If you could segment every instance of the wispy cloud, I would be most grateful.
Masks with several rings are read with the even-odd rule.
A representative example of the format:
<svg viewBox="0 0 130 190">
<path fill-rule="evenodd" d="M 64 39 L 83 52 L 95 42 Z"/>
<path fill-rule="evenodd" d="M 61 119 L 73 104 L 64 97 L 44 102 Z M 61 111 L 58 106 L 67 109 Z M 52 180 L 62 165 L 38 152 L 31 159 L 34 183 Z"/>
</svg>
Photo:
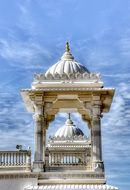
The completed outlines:
<svg viewBox="0 0 130 190">
<path fill-rule="evenodd" d="M 130 48 L 130 28 L 126 28 L 128 29 L 123 33 L 119 42 L 119 46 L 121 55 L 122 55 L 125 60 L 130 58 L 130 50 L 129 52 Z"/>
<path fill-rule="evenodd" d="M 107 177 L 109 182 L 112 182 L 120 179 L 125 180 L 125 176 L 126 176 L 130 177 L 129 175 L 130 155 L 130 127 L 129 129 L 130 121 L 130 111 L 129 107 L 130 103 L 130 95 L 129 84 L 124 82 L 120 82 L 117 86 L 116 88 L 116 92 L 112 106 L 110 112 L 105 115 L 102 123 L 102 130 L 103 140 L 102 138 L 103 144 L 103 155 L 105 162 Z M 120 183 L 121 186 L 124 186 L 124 183 Z M 119 166 L 121 166 L 122 165 L 121 169 Z M 128 77 L 127 82 L 129 79 Z"/>
<path fill-rule="evenodd" d="M 0 93 L 0 107 L 3 109 L 0 109 L 0 137 L 2 144 L 0 145 L 0 149 L 15 149 L 16 144 L 20 143 L 20 144 L 24 145 L 24 147 L 30 146 L 33 147 L 33 126 L 32 119 L 29 114 L 27 114 L 25 110 L 23 105 L 17 96 L 17 94 L 11 93 Z"/>
<path fill-rule="evenodd" d="M 41 67 L 41 60 L 43 57 L 43 61 L 44 61 L 51 58 L 51 54 L 48 50 L 36 43 L 32 42 L 22 42 L 14 40 L 9 41 L 5 39 L 0 39 L 0 56 L 5 59 L 8 60 L 11 66 L 19 67 L 24 68 L 32 68 Z M 39 63 L 40 61 L 40 65 Z M 19 63 L 21 64 L 18 64 Z M 42 66 L 43 68 L 43 65 Z"/>
<path fill-rule="evenodd" d="M 105 73 L 101 76 L 104 76 L 108 78 L 108 77 L 112 78 L 116 78 L 120 80 L 121 79 L 125 80 L 123 79 L 129 79 L 130 78 L 130 74 L 128 73 L 123 73 L 109 74 L 105 74 Z"/>
</svg>

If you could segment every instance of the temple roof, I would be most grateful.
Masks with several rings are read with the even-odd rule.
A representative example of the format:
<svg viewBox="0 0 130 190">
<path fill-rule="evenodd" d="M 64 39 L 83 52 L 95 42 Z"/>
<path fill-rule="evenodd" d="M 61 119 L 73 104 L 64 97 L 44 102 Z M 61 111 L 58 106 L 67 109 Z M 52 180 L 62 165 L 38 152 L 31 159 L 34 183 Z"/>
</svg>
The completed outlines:
<svg viewBox="0 0 130 190">
<path fill-rule="evenodd" d="M 73 74 L 79 73 L 81 74 L 85 73 L 89 73 L 88 69 L 84 66 L 76 61 L 70 51 L 69 45 L 68 41 L 66 44 L 66 48 L 65 52 L 58 62 L 53 65 L 46 71 L 45 75 L 46 77 L 50 75 L 55 76 L 57 74 L 61 75 L 64 74 L 68 75 Z"/>
<path fill-rule="evenodd" d="M 67 41 L 65 51 L 63 55 L 58 62 L 53 65 L 44 73 L 35 74 L 34 76 L 34 80 L 32 84 L 32 89 L 47 87 L 51 88 L 55 86 L 56 87 L 62 87 L 64 84 L 64 87 L 71 86 L 80 87 L 78 86 L 91 87 L 97 87 L 102 88 L 103 86 L 103 82 L 101 81 L 101 77 L 100 73 L 93 73 L 89 72 L 87 68 L 75 60 L 73 55 L 71 54 L 68 42 Z"/>
<path fill-rule="evenodd" d="M 66 121 L 65 125 L 59 128 L 55 134 L 54 137 L 73 138 L 76 136 L 84 136 L 84 132 L 83 134 L 82 130 L 75 126 L 71 118 L 70 117 L 70 113 L 69 116 L 67 120 Z"/>
</svg>

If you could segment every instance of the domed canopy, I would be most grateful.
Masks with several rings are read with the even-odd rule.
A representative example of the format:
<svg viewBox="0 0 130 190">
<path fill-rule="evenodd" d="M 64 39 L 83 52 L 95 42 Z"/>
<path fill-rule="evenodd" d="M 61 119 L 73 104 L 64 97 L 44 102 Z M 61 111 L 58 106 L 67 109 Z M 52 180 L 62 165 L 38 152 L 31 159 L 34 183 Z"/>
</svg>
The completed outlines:
<svg viewBox="0 0 130 190">
<path fill-rule="evenodd" d="M 52 89 L 56 88 L 61 88 L 62 91 L 63 89 L 64 88 L 82 88 L 80 87 L 89 88 L 101 88 L 103 87 L 103 83 L 101 80 L 100 74 L 98 73 L 93 73 L 89 72 L 87 68 L 77 62 L 74 58 L 70 52 L 69 45 L 67 41 L 66 45 L 66 49 L 65 52 L 59 61 L 55 64 L 50 67 L 45 73 L 35 74 L 34 77 L 34 81 L 32 84 L 32 89 L 46 88 L 48 89 L 52 88 Z"/>
<path fill-rule="evenodd" d="M 57 74 L 61 75 L 64 74 L 64 73 L 68 75 L 71 74 L 79 73 L 82 74 L 87 72 L 88 73 L 89 73 L 88 69 L 82 65 L 78 63 L 78 62 L 74 60 L 74 58 L 70 52 L 69 44 L 67 41 L 66 46 L 66 50 L 62 57 L 61 58 L 57 63 L 53 65 L 46 71 L 45 75 L 46 77 L 51 74 L 51 75 L 55 76 L 53 75 Z"/>
<path fill-rule="evenodd" d="M 79 135 L 84 136 L 84 133 L 78 128 L 74 125 L 72 120 L 70 119 L 70 115 L 69 113 L 69 117 L 66 121 L 65 125 L 58 129 L 54 136 L 55 137 L 72 138 L 75 136 L 81 136 Z"/>
</svg>

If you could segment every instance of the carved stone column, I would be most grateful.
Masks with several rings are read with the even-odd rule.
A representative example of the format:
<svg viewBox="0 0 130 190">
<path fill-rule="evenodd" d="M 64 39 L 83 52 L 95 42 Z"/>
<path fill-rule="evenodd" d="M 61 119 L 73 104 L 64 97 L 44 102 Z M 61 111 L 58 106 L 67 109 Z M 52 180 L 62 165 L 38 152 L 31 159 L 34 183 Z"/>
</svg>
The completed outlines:
<svg viewBox="0 0 130 190">
<path fill-rule="evenodd" d="M 43 142 L 45 142 L 44 138 L 45 140 L 45 134 L 46 136 L 45 131 L 46 128 L 45 123 L 45 119 L 43 113 L 43 106 L 41 105 L 35 105 L 35 113 L 33 117 L 35 122 L 35 152 L 34 156 L 33 171 L 40 172 L 40 171 L 44 171 L 45 157 L 45 143 Z M 43 145 L 44 143 L 44 147 Z M 44 158 L 43 156 L 44 154 Z"/>
<path fill-rule="evenodd" d="M 46 148 L 45 155 L 45 171 L 48 171 L 49 169 L 49 150 L 50 149 Z"/>
<path fill-rule="evenodd" d="M 94 171 L 104 171 L 104 168 L 102 160 L 102 153 L 101 136 L 101 109 L 100 102 L 98 101 L 96 102 L 94 102 L 92 109 L 93 109 L 93 113 L 91 123 L 91 137 L 92 149 L 91 147 L 92 151 L 91 153 L 92 155 L 92 167 Z"/>
<path fill-rule="evenodd" d="M 44 121 L 43 134 L 43 161 L 45 164 L 45 158 L 46 144 L 46 122 Z"/>
</svg>

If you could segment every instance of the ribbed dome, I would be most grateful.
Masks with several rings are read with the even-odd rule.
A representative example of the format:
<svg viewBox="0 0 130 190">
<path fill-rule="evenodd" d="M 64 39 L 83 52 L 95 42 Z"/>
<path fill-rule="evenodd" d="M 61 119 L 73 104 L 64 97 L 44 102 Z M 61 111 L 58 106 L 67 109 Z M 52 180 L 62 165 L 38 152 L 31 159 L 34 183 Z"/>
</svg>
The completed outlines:
<svg viewBox="0 0 130 190">
<path fill-rule="evenodd" d="M 74 125 L 72 120 L 70 119 L 70 115 L 69 117 L 66 121 L 65 125 L 58 129 L 54 136 L 55 137 L 71 138 L 73 138 L 75 136 L 80 136 L 78 135 L 84 136 L 84 133 L 78 128 Z"/>
<path fill-rule="evenodd" d="M 59 74 L 60 75 L 64 74 L 64 73 L 68 75 L 71 74 L 80 73 L 82 74 L 87 72 L 88 73 L 89 73 L 88 69 L 82 65 L 78 63 L 78 62 L 74 60 L 74 58 L 70 52 L 69 45 L 67 41 L 66 46 L 66 50 L 62 57 L 61 58 L 57 63 L 53 65 L 46 71 L 45 76 L 49 75 L 50 74 L 54 76 L 55 74 Z"/>
</svg>

